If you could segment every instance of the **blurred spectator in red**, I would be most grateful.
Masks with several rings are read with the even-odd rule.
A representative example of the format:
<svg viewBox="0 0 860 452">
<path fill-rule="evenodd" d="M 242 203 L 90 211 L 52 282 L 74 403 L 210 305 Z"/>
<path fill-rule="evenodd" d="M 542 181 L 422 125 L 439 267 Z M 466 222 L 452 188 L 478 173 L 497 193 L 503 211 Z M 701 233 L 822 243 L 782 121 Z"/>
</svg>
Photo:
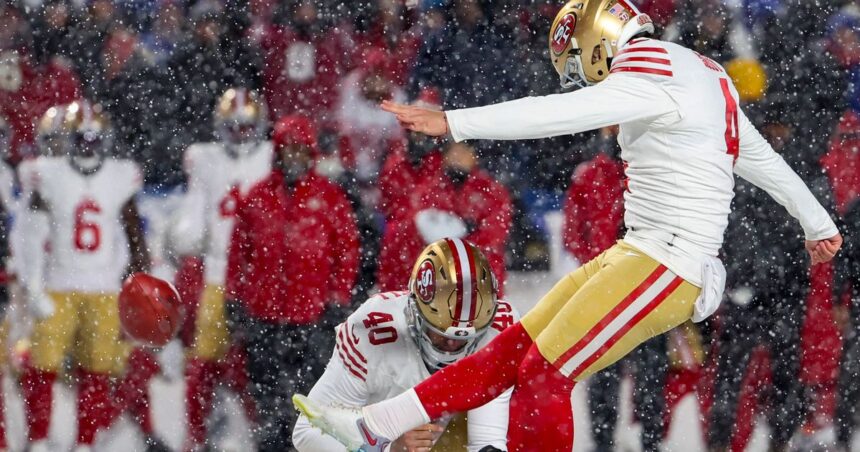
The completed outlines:
<svg viewBox="0 0 860 452">
<path fill-rule="evenodd" d="M 333 341 L 333 327 L 346 318 L 358 269 L 359 255 L 358 233 L 352 208 L 342 188 L 312 171 L 317 154 L 316 131 L 308 117 L 294 116 L 278 123 L 284 128 L 275 150 L 275 168 L 269 177 L 257 184 L 239 204 L 228 259 L 226 290 L 228 320 L 235 339 L 243 340 L 247 349 L 249 374 L 252 382 L 252 394 L 257 401 L 259 430 L 256 435 L 260 451 L 292 450 L 291 429 L 297 415 L 290 405 L 291 394 L 308 390 L 324 369 Z"/>
<path fill-rule="evenodd" d="M 379 186 L 381 194 L 379 208 L 384 217 L 386 225 L 382 245 L 377 283 L 384 291 L 403 285 L 402 273 L 396 269 L 408 268 L 412 263 L 408 259 L 413 253 L 403 252 L 415 238 L 408 236 L 415 231 L 406 225 L 414 221 L 410 214 L 416 189 L 423 181 L 440 179 L 442 175 L 442 155 L 439 149 L 439 144 L 433 139 L 424 135 L 410 132 L 404 144 L 400 143 L 391 150 L 384 164 L 379 180 Z M 441 109 L 438 93 L 426 88 L 415 104 L 427 108 Z"/>
<path fill-rule="evenodd" d="M 856 413 L 860 396 L 860 381 L 857 377 L 860 372 L 860 235 L 848 233 L 846 244 L 836 263 L 836 270 L 846 284 L 838 286 L 845 289 L 845 297 L 837 296 L 837 300 L 846 299 L 847 303 L 838 310 L 843 311 L 843 316 L 836 316 L 844 339 L 842 350 L 835 417 L 837 445 L 836 451 L 849 451 L 856 427 Z M 856 199 L 846 205 L 843 216 L 846 231 L 860 231 L 860 199 Z"/>
<path fill-rule="evenodd" d="M 264 65 L 262 69 L 263 91 L 274 118 L 295 113 L 305 114 L 318 123 L 327 120 L 336 98 L 333 94 L 352 61 L 353 42 L 348 34 L 339 28 L 327 26 L 319 16 L 316 2 L 305 0 L 296 1 L 284 0 L 274 15 L 272 25 L 265 33 L 260 43 L 263 51 Z"/>
<path fill-rule="evenodd" d="M 357 32 L 356 36 L 357 46 L 361 50 L 357 55 L 356 65 L 362 65 L 362 53 L 371 48 L 380 50 L 386 53 L 389 61 L 387 71 L 389 77 L 396 85 L 403 87 L 407 83 L 422 42 L 421 27 L 414 25 L 414 17 L 410 16 L 410 10 L 406 10 L 402 0 L 374 0 L 365 17 L 359 17 L 357 24 Z"/>
<path fill-rule="evenodd" d="M 389 76 L 389 58 L 382 49 L 368 48 L 362 55 L 360 66 L 348 74 L 339 87 L 339 99 L 336 111 L 336 116 L 340 134 L 349 140 L 353 155 L 349 158 L 354 175 L 361 181 L 375 181 L 378 177 L 385 150 L 389 148 L 393 141 L 402 141 L 403 131 L 394 116 L 378 108 L 382 100 L 391 99 L 401 103 L 405 101 L 405 95 L 401 89 L 393 84 Z"/>
<path fill-rule="evenodd" d="M 507 189 L 486 172 L 479 168 L 475 150 L 465 143 L 450 144 L 443 154 L 443 169 L 440 177 L 424 179 L 410 197 L 411 205 L 407 218 L 390 225 L 392 231 L 387 231 L 382 245 L 385 258 L 380 259 L 379 279 L 381 290 L 391 290 L 402 285 L 409 277 L 412 268 L 402 262 L 413 262 L 426 244 L 445 237 L 458 237 L 475 244 L 485 253 L 499 281 L 500 295 L 506 278 L 505 249 L 511 224 L 512 206 Z"/>
<path fill-rule="evenodd" d="M 601 129 L 598 144 L 599 152 L 594 158 L 579 165 L 576 169 L 564 203 L 563 245 L 581 265 L 586 263 L 611 246 L 618 240 L 623 226 L 623 215 L 624 169 L 618 155 L 617 145 L 614 141 L 618 130 L 617 125 Z"/>
<path fill-rule="evenodd" d="M 855 110 L 847 110 L 844 114 L 831 141 L 829 151 L 821 158 L 821 164 L 828 176 L 833 189 L 837 210 L 843 215 L 848 205 L 860 195 L 860 117 Z"/>
<path fill-rule="evenodd" d="M 13 132 L 13 141 L 11 145 L 13 160 L 30 152 L 34 143 L 34 124 L 47 109 L 54 105 L 68 103 L 80 96 L 80 85 L 77 77 L 68 60 L 58 55 L 59 43 L 55 40 L 37 39 L 32 49 L 33 58 L 26 53 L 24 37 L 25 25 L 19 12 L 7 5 L 0 12 L 0 22 L 6 22 L 0 28 L 0 114 L 6 118 Z M 62 21 L 61 12 L 53 13 L 57 6 L 52 5 L 47 16 L 49 20 L 56 20 L 59 25 Z"/>
</svg>

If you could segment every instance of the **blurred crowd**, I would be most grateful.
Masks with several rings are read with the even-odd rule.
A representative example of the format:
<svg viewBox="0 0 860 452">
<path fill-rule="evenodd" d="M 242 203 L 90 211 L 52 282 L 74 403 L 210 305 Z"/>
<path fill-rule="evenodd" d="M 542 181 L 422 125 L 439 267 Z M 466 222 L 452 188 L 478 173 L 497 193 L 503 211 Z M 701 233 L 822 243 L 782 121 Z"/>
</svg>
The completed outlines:
<svg viewBox="0 0 860 452">
<path fill-rule="evenodd" d="M 309 296 L 319 312 L 260 313 L 261 321 L 294 323 L 335 322 L 345 314 L 329 308 L 365 298 L 370 290 L 402 290 L 419 249 L 452 227 L 484 251 L 503 286 L 507 269 L 546 269 L 549 264 L 549 228 L 543 214 L 563 208 L 563 249 L 572 262 L 586 262 L 612 244 L 623 233 L 623 168 L 612 127 L 587 134 L 536 141 L 452 144 L 410 135 L 376 105 L 384 98 L 450 110 L 559 91 L 557 75 L 547 60 L 547 34 L 560 2 L 537 0 L 314 0 L 124 0 L 7 0 L 0 4 L 0 115 L 9 126 L 10 144 L 4 159 L 14 166 L 39 154 L 37 122 L 50 107 L 85 98 L 100 106 L 112 122 L 115 156 L 133 159 L 142 167 L 147 192 L 160 194 L 190 186 L 182 155 L 191 144 L 223 140 L 213 119 L 216 104 L 231 87 L 257 93 L 283 174 L 289 174 L 280 146 L 303 145 L 313 161 L 315 192 L 328 192 L 335 212 L 350 212 L 333 229 L 328 248 L 340 273 Z M 848 246 L 838 263 L 810 268 L 799 226 L 762 191 L 740 182 L 724 250 L 729 276 L 726 300 L 720 314 L 704 325 L 690 325 L 652 342 L 591 385 L 592 417 L 598 450 L 612 450 L 619 382 L 624 375 L 634 376 L 644 450 L 658 450 L 674 403 L 691 390 L 699 393 L 708 447 L 713 450 L 742 450 L 750 438 L 754 413 L 772 409 L 771 439 L 776 451 L 813 440 L 823 431 L 847 449 L 860 396 L 860 300 L 860 245 L 852 233 L 860 225 L 860 1 L 841 0 L 641 0 L 638 7 L 654 19 L 661 39 L 678 42 L 723 64 L 737 86 L 746 113 L 772 145 L 841 219 Z M 246 231 L 241 246 L 261 247 L 279 240 Z M 318 218 L 299 202 L 283 213 L 284 217 Z M 276 293 L 294 291 L 288 283 L 275 281 Z M 419 212 L 435 214 L 418 222 Z"/>
</svg>

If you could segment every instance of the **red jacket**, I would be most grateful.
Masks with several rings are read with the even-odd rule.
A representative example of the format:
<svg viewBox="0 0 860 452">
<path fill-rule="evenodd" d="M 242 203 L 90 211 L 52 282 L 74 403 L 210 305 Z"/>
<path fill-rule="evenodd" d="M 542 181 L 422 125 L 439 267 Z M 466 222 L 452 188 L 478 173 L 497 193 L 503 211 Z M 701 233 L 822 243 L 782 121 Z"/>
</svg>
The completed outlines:
<svg viewBox="0 0 860 452">
<path fill-rule="evenodd" d="M 821 159 L 821 164 L 827 174 L 833 190 L 837 208 L 840 213 L 844 213 L 847 206 L 851 201 L 860 196 L 860 117 L 852 111 L 847 111 L 841 120 L 831 141 L 829 151 Z"/>
<path fill-rule="evenodd" d="M 288 28 L 275 26 L 268 29 L 261 41 L 264 57 L 263 80 L 263 89 L 272 117 L 276 118 L 293 113 L 302 113 L 317 120 L 330 111 L 337 97 L 337 84 L 346 72 L 352 60 L 351 40 L 342 31 L 331 29 L 321 35 L 310 40 L 303 38 Z"/>
<path fill-rule="evenodd" d="M 476 169 L 470 175 L 462 187 L 458 189 L 445 177 L 426 179 L 416 190 L 408 216 L 403 220 L 390 225 L 383 239 L 379 265 L 378 283 L 382 291 L 402 289 L 407 283 L 415 260 L 426 245 L 421 237 L 413 220 L 415 214 L 425 209 L 435 208 L 453 213 L 474 226 L 474 230 L 464 238 L 478 247 L 484 252 L 498 279 L 501 297 L 506 276 L 505 259 L 505 249 L 511 224 L 512 206 L 507 189 L 482 170 Z"/>
<path fill-rule="evenodd" d="M 17 58 L 18 63 L 17 67 L 20 72 L 20 86 L 15 82 L 0 86 L 0 112 L 8 121 L 13 131 L 12 149 L 14 157 L 20 157 L 19 153 L 22 146 L 32 145 L 34 141 L 34 125 L 45 111 L 55 105 L 68 103 L 80 97 L 80 84 L 74 71 L 66 60 L 61 58 L 53 58 L 41 67 L 34 67 L 27 58 Z"/>
<path fill-rule="evenodd" d="M 442 157 L 440 152 L 433 152 L 426 156 L 417 168 L 408 161 L 403 144 L 399 143 L 389 150 L 389 156 L 385 161 L 378 180 L 380 191 L 380 198 L 379 207 L 387 222 L 399 221 L 406 217 L 412 204 L 410 197 L 416 193 L 416 189 L 422 181 L 442 177 Z"/>
<path fill-rule="evenodd" d="M 801 371 L 799 376 L 802 382 L 808 385 L 835 383 L 839 370 L 839 363 L 841 356 L 841 336 L 833 317 L 833 282 L 834 270 L 832 262 L 813 266 L 810 270 L 810 291 L 806 301 L 804 320 L 801 330 Z"/>
<path fill-rule="evenodd" d="M 357 226 L 352 208 L 342 189 L 326 179 L 311 172 L 289 192 L 279 171 L 275 170 L 268 178 L 257 184 L 239 204 L 228 259 L 226 286 L 228 297 L 242 301 L 252 317 L 273 322 L 299 324 L 316 323 L 324 312 L 327 303 L 345 304 L 349 302 L 358 271 L 359 257 L 359 243 Z"/>
<path fill-rule="evenodd" d="M 563 243 L 566 249 L 574 255 L 580 263 L 586 263 L 614 244 L 619 237 L 619 231 L 623 222 L 624 209 L 623 204 L 624 176 L 622 162 L 611 158 L 603 152 L 593 159 L 579 165 L 575 171 L 564 206 Z"/>
<path fill-rule="evenodd" d="M 389 62 L 388 73 L 393 81 L 399 86 L 405 86 L 407 83 L 423 41 L 421 34 L 418 27 L 398 32 L 394 37 L 383 29 L 380 23 L 364 33 L 356 37 L 357 42 L 360 49 L 355 55 L 359 56 L 371 49 L 379 49 L 384 51 L 388 57 Z M 356 66 L 360 66 L 362 62 L 356 60 Z"/>
</svg>

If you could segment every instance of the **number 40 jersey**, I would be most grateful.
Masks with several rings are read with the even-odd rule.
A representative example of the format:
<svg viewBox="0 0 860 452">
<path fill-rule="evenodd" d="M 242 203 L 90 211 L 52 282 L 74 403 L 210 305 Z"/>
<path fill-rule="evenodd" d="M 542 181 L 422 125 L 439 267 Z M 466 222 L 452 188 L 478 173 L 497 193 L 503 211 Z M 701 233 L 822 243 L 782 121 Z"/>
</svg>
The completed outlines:
<svg viewBox="0 0 860 452">
<path fill-rule="evenodd" d="M 119 292 L 123 268 L 118 264 L 121 260 L 121 246 L 125 246 L 121 214 L 124 207 L 142 187 L 142 176 L 137 164 L 129 160 L 108 158 L 94 174 L 86 175 L 75 169 L 67 157 L 40 157 L 21 164 L 19 168 L 25 192 L 38 194 L 46 206 L 50 225 L 47 259 L 45 288 L 50 291 L 67 292 Z"/>
<path fill-rule="evenodd" d="M 406 391 L 430 376 L 417 345 L 410 332 L 406 312 L 409 301 L 408 291 L 377 294 L 368 300 L 345 321 L 336 328 L 336 347 L 324 374 L 309 393 L 309 397 L 319 403 L 360 407 L 394 397 Z M 506 443 L 510 390 L 487 404 L 468 412 L 466 418 L 466 437 L 441 449 L 477 451 L 488 446 L 506 450 Z M 301 452 L 342 450 L 340 443 L 311 426 L 305 417 L 301 417 L 296 425 L 293 436 L 295 446 Z M 509 303 L 499 300 L 495 318 L 488 332 L 481 339 L 477 349 L 482 348 L 506 328 L 519 320 L 518 314 Z M 448 428 L 434 451 L 450 437 L 457 438 L 450 419 L 443 419 Z"/>
</svg>

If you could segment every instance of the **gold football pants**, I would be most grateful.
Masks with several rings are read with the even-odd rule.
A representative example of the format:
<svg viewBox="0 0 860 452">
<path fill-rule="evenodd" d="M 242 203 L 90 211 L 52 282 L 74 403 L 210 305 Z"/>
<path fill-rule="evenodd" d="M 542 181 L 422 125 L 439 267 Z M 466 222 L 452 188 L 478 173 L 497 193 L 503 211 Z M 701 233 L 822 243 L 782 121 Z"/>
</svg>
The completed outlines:
<svg viewBox="0 0 860 452">
<path fill-rule="evenodd" d="M 194 341 L 191 352 L 194 357 L 211 362 L 221 360 L 227 353 L 230 346 L 230 339 L 225 317 L 225 295 L 223 287 L 215 285 L 207 284 L 204 289 L 197 312 Z"/>
<path fill-rule="evenodd" d="M 544 357 L 568 377 L 580 381 L 619 360 L 647 339 L 666 332 L 691 318 L 694 303 L 701 289 L 685 281 L 661 264 L 623 241 L 619 241 L 616 245 L 559 281 L 522 320 L 522 324 Z"/>
<path fill-rule="evenodd" d="M 120 340 L 120 324 L 116 294 L 85 293 L 77 292 L 49 292 L 55 306 L 55 312 L 50 317 L 34 321 L 32 336 L 31 360 L 34 366 L 41 371 L 58 372 L 65 358 L 71 353 L 81 367 L 91 372 L 102 373 L 114 372 L 122 361 L 122 348 Z"/>
</svg>

